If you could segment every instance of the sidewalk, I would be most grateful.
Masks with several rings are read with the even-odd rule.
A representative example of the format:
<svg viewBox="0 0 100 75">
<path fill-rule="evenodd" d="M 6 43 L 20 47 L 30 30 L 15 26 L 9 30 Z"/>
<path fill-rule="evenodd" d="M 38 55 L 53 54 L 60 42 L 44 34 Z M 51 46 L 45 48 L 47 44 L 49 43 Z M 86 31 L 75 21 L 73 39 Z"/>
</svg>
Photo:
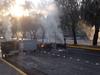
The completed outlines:
<svg viewBox="0 0 100 75">
<path fill-rule="evenodd" d="M 21 74 L 9 65 L 1 59 L 0 60 L 0 75 L 23 75 Z"/>
</svg>

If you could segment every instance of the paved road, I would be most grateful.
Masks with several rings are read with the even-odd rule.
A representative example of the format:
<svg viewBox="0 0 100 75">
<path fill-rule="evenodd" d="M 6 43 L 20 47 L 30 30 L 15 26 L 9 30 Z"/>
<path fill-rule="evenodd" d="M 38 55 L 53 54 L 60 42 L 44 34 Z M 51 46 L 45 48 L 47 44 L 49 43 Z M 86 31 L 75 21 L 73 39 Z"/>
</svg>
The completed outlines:
<svg viewBox="0 0 100 75">
<path fill-rule="evenodd" d="M 99 53 L 93 53 L 85 51 L 86 50 L 76 49 L 69 48 L 65 50 L 51 50 L 50 52 L 46 52 L 46 50 L 42 50 L 42 51 L 29 54 L 25 54 L 17 56 L 15 56 L 9 59 L 10 61 L 18 63 L 18 64 L 31 72 L 31 74 L 30 75 L 46 75 L 44 74 L 51 75 L 100 75 L 100 58 Z M 39 72 L 40 71 L 42 72 Z M 35 71 L 35 74 L 34 73 Z"/>
<path fill-rule="evenodd" d="M 0 59 L 0 75 L 22 75 L 20 73 L 16 71 L 16 70 L 8 65 Z"/>
</svg>

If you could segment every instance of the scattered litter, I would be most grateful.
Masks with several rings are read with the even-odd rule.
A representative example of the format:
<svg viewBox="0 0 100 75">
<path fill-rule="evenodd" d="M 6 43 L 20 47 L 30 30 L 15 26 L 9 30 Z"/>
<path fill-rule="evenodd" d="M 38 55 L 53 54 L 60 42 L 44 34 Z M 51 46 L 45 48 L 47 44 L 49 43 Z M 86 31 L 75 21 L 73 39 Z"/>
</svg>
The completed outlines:
<svg viewBox="0 0 100 75">
<path fill-rule="evenodd" d="M 70 59 L 73 59 L 71 56 Z"/>
<path fill-rule="evenodd" d="M 62 56 L 65 58 L 67 56 Z"/>
<path fill-rule="evenodd" d="M 100 65 L 99 63 L 94 64 L 96 65 Z"/>
<path fill-rule="evenodd" d="M 56 55 L 59 56 L 61 55 Z"/>
<path fill-rule="evenodd" d="M 89 61 L 85 61 L 85 63 L 89 63 Z"/>
<path fill-rule="evenodd" d="M 80 61 L 80 59 L 77 59 L 77 61 Z"/>
</svg>

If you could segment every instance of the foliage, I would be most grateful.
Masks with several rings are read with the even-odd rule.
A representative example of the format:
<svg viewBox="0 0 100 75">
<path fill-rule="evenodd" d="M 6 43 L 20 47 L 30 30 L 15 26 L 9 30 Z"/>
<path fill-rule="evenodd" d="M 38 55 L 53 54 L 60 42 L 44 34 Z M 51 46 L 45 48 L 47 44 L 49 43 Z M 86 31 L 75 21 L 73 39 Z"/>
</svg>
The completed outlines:
<svg viewBox="0 0 100 75">
<path fill-rule="evenodd" d="M 65 29 L 67 25 L 68 28 L 71 28 L 73 34 L 74 40 L 74 44 L 77 44 L 76 37 L 76 32 L 77 24 L 80 18 L 79 17 L 79 12 L 80 14 L 79 9 L 79 5 L 77 1 L 78 0 L 56 0 L 58 5 L 61 10 L 62 12 L 63 10 L 61 17 L 60 16 L 61 20 L 61 27 L 63 31 L 67 29 Z"/>
<path fill-rule="evenodd" d="M 100 18 L 100 1 L 98 0 L 83 0 L 83 2 L 81 10 L 82 14 L 81 12 L 82 19 L 86 20 L 86 21 L 92 25 L 100 26 L 100 20 L 99 22 Z"/>
<path fill-rule="evenodd" d="M 81 14 L 81 19 L 85 20 L 85 21 L 93 26 L 95 26 L 95 31 L 93 39 L 93 45 L 97 45 L 98 36 L 100 24 L 100 20 L 99 22 L 100 18 L 100 0 L 84 0 L 82 1 Z"/>
</svg>

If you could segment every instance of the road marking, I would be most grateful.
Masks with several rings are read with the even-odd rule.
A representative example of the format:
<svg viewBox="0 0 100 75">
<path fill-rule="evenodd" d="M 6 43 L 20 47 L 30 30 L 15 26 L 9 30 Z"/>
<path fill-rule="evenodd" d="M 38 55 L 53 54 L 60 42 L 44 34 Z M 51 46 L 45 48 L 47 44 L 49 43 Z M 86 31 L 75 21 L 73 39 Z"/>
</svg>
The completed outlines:
<svg viewBox="0 0 100 75">
<path fill-rule="evenodd" d="M 0 58 L 2 61 L 10 66 L 20 73 L 22 75 L 27 75 L 27 74 L 15 66 L 7 61 L 1 58 Z"/>
</svg>

